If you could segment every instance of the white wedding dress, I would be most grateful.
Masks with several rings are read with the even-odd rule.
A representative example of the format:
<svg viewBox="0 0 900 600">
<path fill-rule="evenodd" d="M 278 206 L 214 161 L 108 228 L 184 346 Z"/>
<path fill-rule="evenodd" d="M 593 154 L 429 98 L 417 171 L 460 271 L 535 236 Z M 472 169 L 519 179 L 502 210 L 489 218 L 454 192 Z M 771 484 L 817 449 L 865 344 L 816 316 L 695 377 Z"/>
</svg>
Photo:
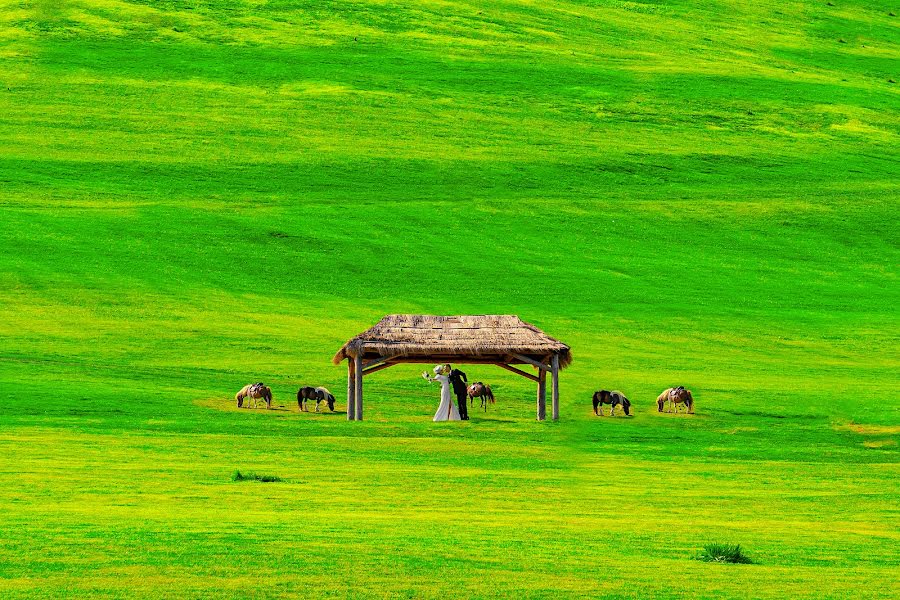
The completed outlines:
<svg viewBox="0 0 900 600">
<path fill-rule="evenodd" d="M 433 378 L 441 383 L 441 402 L 433 419 L 434 422 L 445 421 L 457 421 L 461 420 L 457 406 L 452 402 L 449 379 L 449 376 L 439 374 Z"/>
</svg>

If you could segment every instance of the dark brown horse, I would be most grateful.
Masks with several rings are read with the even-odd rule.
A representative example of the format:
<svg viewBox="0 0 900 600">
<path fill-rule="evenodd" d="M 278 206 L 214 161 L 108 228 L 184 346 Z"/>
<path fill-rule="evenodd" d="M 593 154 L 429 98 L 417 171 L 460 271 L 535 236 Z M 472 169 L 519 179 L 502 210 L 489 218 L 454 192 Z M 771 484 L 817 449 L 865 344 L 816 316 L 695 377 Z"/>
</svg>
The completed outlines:
<svg viewBox="0 0 900 600">
<path fill-rule="evenodd" d="M 297 398 L 299 410 L 308 412 L 306 405 L 307 400 L 316 400 L 315 412 L 319 412 L 319 408 L 320 402 L 325 401 L 332 412 L 334 412 L 335 397 L 325 387 L 314 387 L 306 386 L 299 389 L 297 393 Z"/>
<path fill-rule="evenodd" d="M 486 413 L 488 401 L 492 404 L 496 402 L 490 386 L 481 382 L 476 382 L 468 386 L 467 390 L 467 394 L 471 404 L 474 404 L 474 398 L 478 397 L 481 401 L 481 406 Z"/>
<path fill-rule="evenodd" d="M 610 416 L 614 416 L 614 411 L 617 405 L 622 407 L 627 417 L 630 415 L 630 408 L 631 404 L 625 395 L 618 391 L 601 390 L 594 393 L 593 400 L 594 413 L 599 416 L 603 416 L 603 410 L 602 405 L 607 404 L 611 405 Z"/>
</svg>

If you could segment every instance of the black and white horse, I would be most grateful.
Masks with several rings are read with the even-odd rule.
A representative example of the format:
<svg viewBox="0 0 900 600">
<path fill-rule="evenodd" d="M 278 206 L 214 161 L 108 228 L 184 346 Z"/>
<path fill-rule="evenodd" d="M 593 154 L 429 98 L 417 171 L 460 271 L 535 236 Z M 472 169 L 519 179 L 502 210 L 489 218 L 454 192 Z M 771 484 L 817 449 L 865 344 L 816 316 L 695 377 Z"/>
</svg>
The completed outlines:
<svg viewBox="0 0 900 600">
<path fill-rule="evenodd" d="M 307 400 L 316 400 L 315 412 L 319 412 L 319 408 L 320 402 L 325 401 L 332 412 L 334 411 L 335 398 L 330 391 L 323 387 L 316 387 L 306 386 L 300 388 L 297 393 L 297 398 L 299 410 L 308 412 L 306 405 Z"/>
<path fill-rule="evenodd" d="M 615 406 L 622 406 L 626 416 L 630 415 L 630 408 L 631 404 L 625 395 L 618 391 L 601 390 L 594 393 L 593 398 L 593 406 L 595 415 L 603 416 L 603 404 L 607 404 L 611 405 L 610 416 L 614 416 Z"/>
</svg>

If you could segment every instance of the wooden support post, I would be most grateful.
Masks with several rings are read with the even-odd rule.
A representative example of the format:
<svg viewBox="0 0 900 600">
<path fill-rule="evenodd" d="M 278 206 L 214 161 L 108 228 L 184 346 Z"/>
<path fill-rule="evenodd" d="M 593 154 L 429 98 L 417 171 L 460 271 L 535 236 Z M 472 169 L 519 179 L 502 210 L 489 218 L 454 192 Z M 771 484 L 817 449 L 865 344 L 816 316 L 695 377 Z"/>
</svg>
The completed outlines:
<svg viewBox="0 0 900 600">
<path fill-rule="evenodd" d="M 552 390 L 552 419 L 555 421 L 559 419 L 559 354 L 553 354 L 551 362 Z"/>
<path fill-rule="evenodd" d="M 347 394 L 347 420 L 351 421 L 355 420 L 355 392 L 356 388 L 355 375 L 355 362 L 352 357 L 348 357 L 348 371 Z"/>
<path fill-rule="evenodd" d="M 538 421 L 543 421 L 546 417 L 546 370 L 540 370 L 539 372 L 537 390 L 537 415 L 536 417 Z"/>
<path fill-rule="evenodd" d="M 359 421 L 363 421 L 363 377 L 362 358 L 359 354 L 355 359 L 355 404 L 356 408 L 355 413 L 355 420 Z"/>
</svg>

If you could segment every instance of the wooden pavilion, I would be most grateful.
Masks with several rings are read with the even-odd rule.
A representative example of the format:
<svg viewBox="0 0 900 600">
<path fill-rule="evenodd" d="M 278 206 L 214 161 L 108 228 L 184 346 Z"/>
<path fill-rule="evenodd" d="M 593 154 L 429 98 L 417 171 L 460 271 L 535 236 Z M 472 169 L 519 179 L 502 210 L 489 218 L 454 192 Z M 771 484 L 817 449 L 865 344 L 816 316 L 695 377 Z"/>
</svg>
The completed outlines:
<svg viewBox="0 0 900 600">
<path fill-rule="evenodd" d="M 552 419 L 559 419 L 559 370 L 569 365 L 572 359 L 570 348 L 514 315 L 482 315 L 444 316 L 395 314 L 386 316 L 373 327 L 347 341 L 333 358 L 334 365 L 348 359 L 348 420 L 363 420 L 363 380 L 365 376 L 401 363 L 493 364 L 535 382 L 537 386 L 537 420 L 546 419 L 546 377 L 549 372 L 551 379 Z M 537 371 L 535 375 L 512 365 L 528 365 Z"/>
</svg>

